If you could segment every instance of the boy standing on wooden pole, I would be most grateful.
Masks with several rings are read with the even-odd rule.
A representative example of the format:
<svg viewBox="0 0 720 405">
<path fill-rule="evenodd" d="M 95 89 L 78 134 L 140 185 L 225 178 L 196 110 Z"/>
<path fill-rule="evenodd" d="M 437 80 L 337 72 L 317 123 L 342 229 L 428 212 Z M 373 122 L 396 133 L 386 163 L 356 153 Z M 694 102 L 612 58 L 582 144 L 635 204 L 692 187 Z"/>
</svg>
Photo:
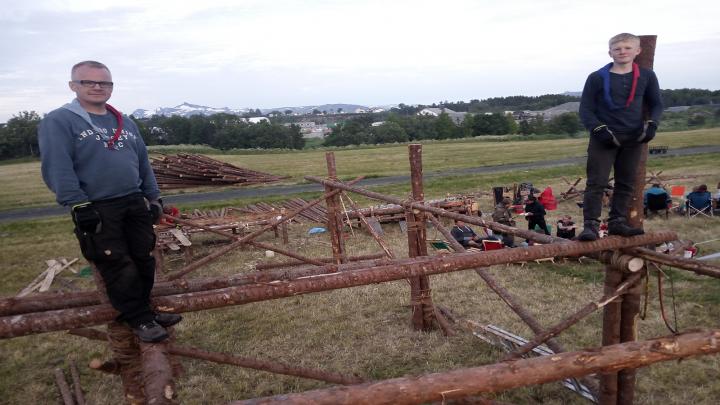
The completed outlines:
<svg viewBox="0 0 720 405">
<path fill-rule="evenodd" d="M 662 105 L 657 77 L 652 70 L 639 67 L 633 60 L 641 53 L 640 38 L 632 34 L 622 33 L 611 38 L 609 42 L 609 54 L 613 62 L 590 74 L 587 79 L 582 95 L 580 107 L 580 117 L 583 124 L 590 132 L 587 163 L 587 181 L 583 204 L 584 227 L 578 238 L 582 241 L 593 241 L 599 239 L 599 228 L 602 205 L 602 193 L 608 182 L 610 171 L 614 170 L 614 191 L 608 221 L 608 233 L 612 235 L 629 236 L 642 234 L 644 230 L 628 225 L 628 210 L 633 193 L 634 177 L 644 144 L 654 139 L 662 109 Z M 650 119 L 644 120 L 643 105 L 647 106 Z"/>
</svg>

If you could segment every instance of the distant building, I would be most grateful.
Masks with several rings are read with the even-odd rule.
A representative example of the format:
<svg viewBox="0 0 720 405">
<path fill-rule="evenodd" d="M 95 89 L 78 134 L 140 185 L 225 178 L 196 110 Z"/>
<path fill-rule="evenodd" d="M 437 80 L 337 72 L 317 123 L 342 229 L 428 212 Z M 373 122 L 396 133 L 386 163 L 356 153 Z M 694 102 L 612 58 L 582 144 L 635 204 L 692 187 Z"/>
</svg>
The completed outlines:
<svg viewBox="0 0 720 405">
<path fill-rule="evenodd" d="M 268 118 L 263 116 L 259 116 L 261 117 L 253 117 L 247 118 L 247 122 L 255 124 L 262 122 L 270 122 Z"/>
<path fill-rule="evenodd" d="M 384 121 L 376 121 L 378 122 L 374 122 L 370 125 L 373 127 L 377 127 L 382 125 L 386 122 Z"/>
<path fill-rule="evenodd" d="M 417 113 L 417 115 L 422 115 L 438 117 L 443 113 L 446 113 L 456 125 L 460 125 L 464 120 L 467 113 L 465 112 L 456 112 L 450 109 L 446 108 L 424 108 Z"/>
</svg>

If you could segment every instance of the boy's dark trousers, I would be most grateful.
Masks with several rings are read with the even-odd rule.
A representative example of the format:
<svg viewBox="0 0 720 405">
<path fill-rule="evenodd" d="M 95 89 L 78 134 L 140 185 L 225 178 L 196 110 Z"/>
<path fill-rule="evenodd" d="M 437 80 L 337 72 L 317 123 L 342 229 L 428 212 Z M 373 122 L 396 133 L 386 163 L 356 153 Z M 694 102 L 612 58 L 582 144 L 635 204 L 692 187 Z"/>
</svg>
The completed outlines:
<svg viewBox="0 0 720 405">
<path fill-rule="evenodd" d="M 101 232 L 94 234 L 81 232 L 76 227 L 75 231 L 84 257 L 95 264 L 105 283 L 108 296 L 113 307 L 121 313 L 117 321 L 127 321 L 132 326 L 154 320 L 154 315 L 149 300 L 154 281 L 155 269 L 155 260 L 152 254 L 155 244 L 155 235 L 152 226 L 153 222 L 145 200 L 141 194 L 133 194 L 128 196 L 91 203 L 92 207 L 99 213 L 102 223 Z"/>
<path fill-rule="evenodd" d="M 630 202 L 633 192 L 635 174 L 640 156 L 642 144 L 635 141 L 637 134 L 615 134 L 622 146 L 618 147 L 610 147 L 598 141 L 591 135 L 588 148 L 587 167 L 587 181 L 583 201 L 583 215 L 585 221 L 595 221 L 599 223 L 602 209 L 602 198 L 604 190 L 607 186 L 611 169 L 614 169 L 614 187 L 608 221 L 626 220 Z"/>
<path fill-rule="evenodd" d="M 539 226 L 542 231 L 543 232 L 547 235 L 551 235 L 549 231 L 547 230 L 547 226 L 546 221 L 544 217 L 537 218 L 531 217 L 529 217 L 528 222 L 528 230 L 534 230 L 535 226 Z"/>
</svg>

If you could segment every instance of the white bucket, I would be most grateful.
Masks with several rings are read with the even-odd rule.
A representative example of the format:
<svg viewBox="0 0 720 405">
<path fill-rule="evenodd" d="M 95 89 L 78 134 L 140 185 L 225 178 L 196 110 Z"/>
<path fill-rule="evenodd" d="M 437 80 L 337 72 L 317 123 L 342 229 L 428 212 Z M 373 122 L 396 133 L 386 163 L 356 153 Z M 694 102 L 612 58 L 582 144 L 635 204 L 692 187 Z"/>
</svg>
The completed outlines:
<svg viewBox="0 0 720 405">
<path fill-rule="evenodd" d="M 265 255 L 267 258 L 271 258 L 275 256 L 275 252 L 270 250 L 266 250 L 265 253 Z"/>
</svg>

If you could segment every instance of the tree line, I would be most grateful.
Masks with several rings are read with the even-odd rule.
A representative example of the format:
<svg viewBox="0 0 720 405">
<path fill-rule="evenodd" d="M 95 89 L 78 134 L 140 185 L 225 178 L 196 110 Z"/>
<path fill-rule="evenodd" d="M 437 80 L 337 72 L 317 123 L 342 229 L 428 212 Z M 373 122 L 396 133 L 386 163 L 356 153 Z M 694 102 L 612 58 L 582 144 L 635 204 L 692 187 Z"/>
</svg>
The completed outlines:
<svg viewBox="0 0 720 405">
<path fill-rule="evenodd" d="M 336 125 L 325 139 L 323 145 L 328 146 L 340 146 L 364 144 L 376 144 L 425 140 L 455 139 L 487 135 L 501 135 L 519 133 L 524 135 L 549 133 L 574 135 L 582 128 L 577 113 L 564 113 L 546 122 L 541 116 L 527 120 L 523 120 L 518 124 L 511 115 L 497 113 L 491 114 L 466 114 L 460 123 L 454 122 L 450 115 L 443 112 L 438 116 L 389 114 L 384 122 L 377 122 L 373 126 L 373 115 L 357 117 Z"/>
<path fill-rule="evenodd" d="M 277 123 L 263 122 L 255 124 L 245 122 L 243 118 L 235 115 L 222 113 L 209 116 L 196 115 L 188 118 L 177 116 L 166 117 L 158 116 L 143 120 L 130 117 L 137 125 L 146 144 L 152 145 L 203 144 L 222 150 L 237 149 L 269 149 L 274 148 L 303 149 L 305 141 L 297 125 L 284 125 Z M 23 111 L 13 116 L 4 126 L 0 126 L 0 159 L 7 159 L 39 156 L 37 128 L 41 118 L 35 111 Z"/>
<path fill-rule="evenodd" d="M 297 125 L 285 125 L 265 121 L 258 123 L 248 123 L 241 117 L 231 114 L 221 113 L 208 116 L 200 115 L 194 115 L 190 117 L 172 116 L 168 117 L 156 115 L 148 119 L 140 120 L 135 120 L 146 143 L 152 145 L 203 144 L 222 150 L 237 149 L 251 149 L 255 148 L 266 149 L 278 148 L 283 149 L 302 149 L 306 143 Z"/>
</svg>

